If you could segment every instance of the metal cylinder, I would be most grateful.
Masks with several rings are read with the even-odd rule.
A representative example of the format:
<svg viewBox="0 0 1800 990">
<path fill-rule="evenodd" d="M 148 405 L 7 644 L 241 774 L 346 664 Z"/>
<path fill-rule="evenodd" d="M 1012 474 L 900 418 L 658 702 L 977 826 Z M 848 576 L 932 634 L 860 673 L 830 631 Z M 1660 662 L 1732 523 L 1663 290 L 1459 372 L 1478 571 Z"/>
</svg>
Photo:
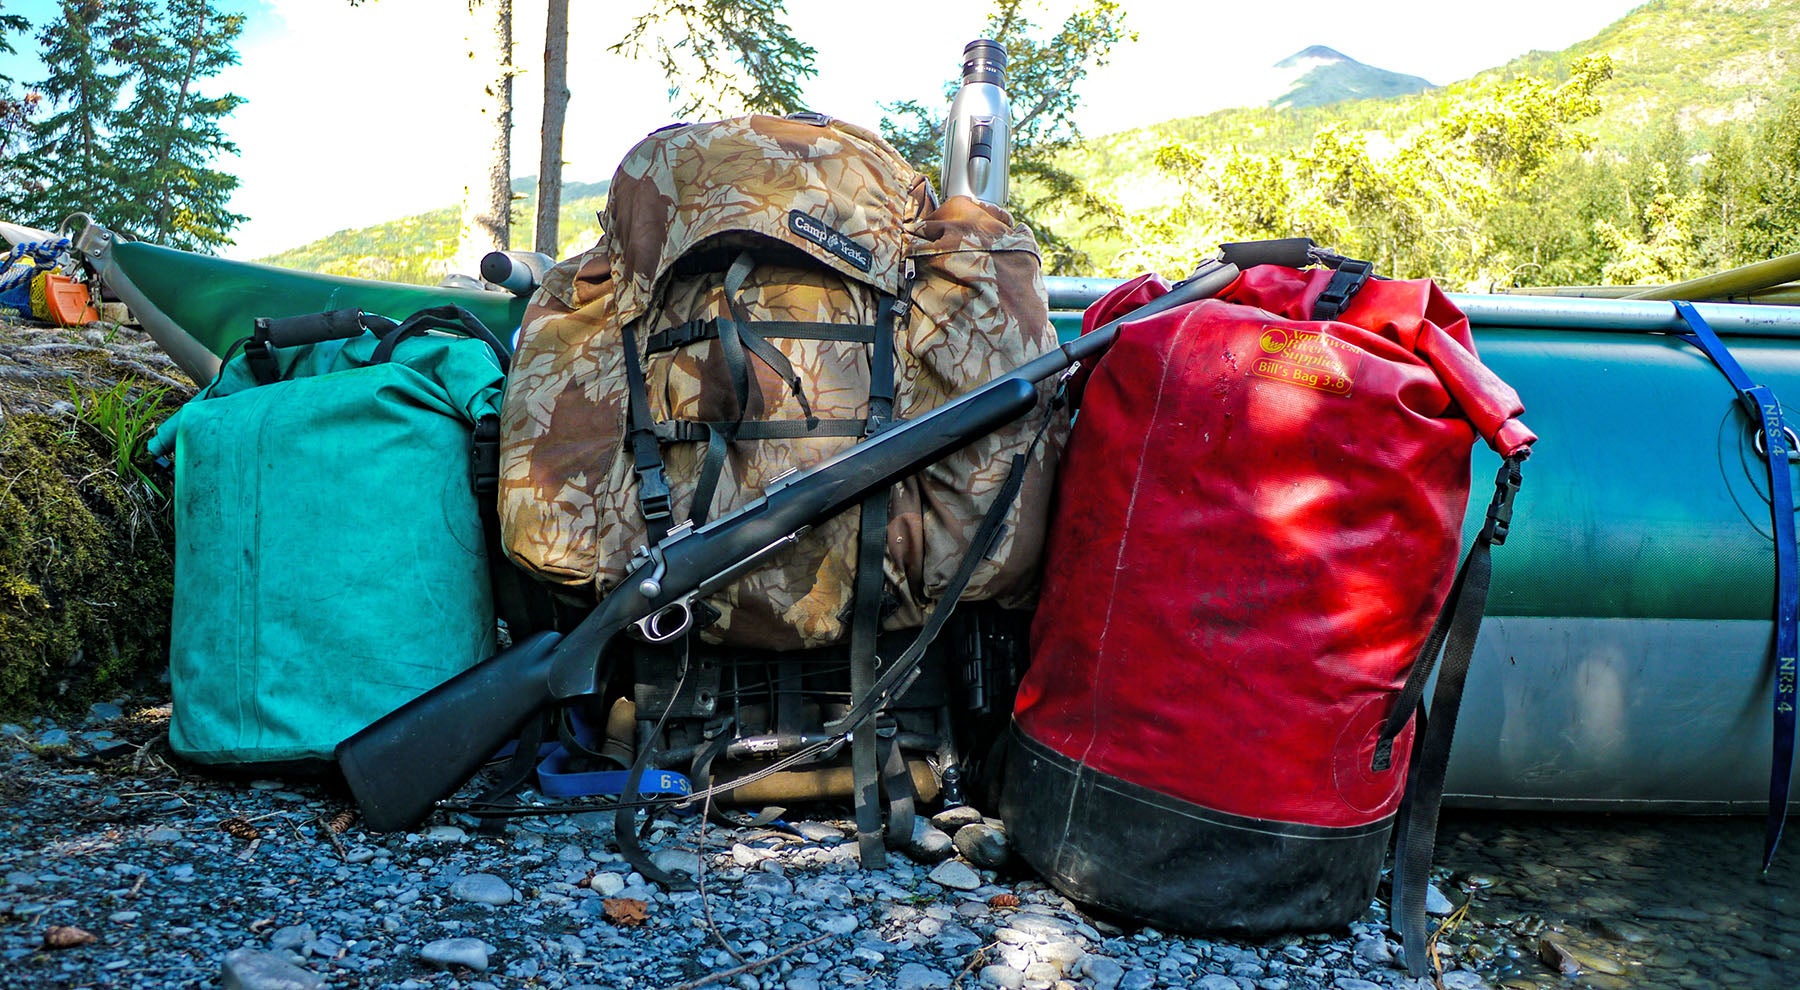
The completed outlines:
<svg viewBox="0 0 1800 990">
<path fill-rule="evenodd" d="M 1010 153 L 1010 109 L 1005 87 L 1006 52 L 995 40 L 979 39 L 965 46 L 961 85 L 946 120 L 941 185 L 944 197 L 963 195 L 1004 208 L 1008 193 L 1008 165 Z"/>
</svg>

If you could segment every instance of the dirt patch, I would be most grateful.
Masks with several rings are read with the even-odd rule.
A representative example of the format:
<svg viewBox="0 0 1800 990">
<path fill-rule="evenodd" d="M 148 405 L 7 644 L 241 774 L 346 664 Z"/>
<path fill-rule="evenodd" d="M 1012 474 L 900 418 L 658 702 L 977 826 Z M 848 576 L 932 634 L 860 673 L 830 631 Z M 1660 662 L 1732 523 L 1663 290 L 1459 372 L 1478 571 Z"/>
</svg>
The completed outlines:
<svg viewBox="0 0 1800 990">
<path fill-rule="evenodd" d="M 140 446 L 151 429 L 195 392 L 192 384 L 148 337 L 133 329 L 113 326 L 57 329 L 0 321 L 0 717 L 69 711 L 153 677 L 166 668 L 173 567 L 171 484 L 167 470 L 148 461 Z"/>
</svg>

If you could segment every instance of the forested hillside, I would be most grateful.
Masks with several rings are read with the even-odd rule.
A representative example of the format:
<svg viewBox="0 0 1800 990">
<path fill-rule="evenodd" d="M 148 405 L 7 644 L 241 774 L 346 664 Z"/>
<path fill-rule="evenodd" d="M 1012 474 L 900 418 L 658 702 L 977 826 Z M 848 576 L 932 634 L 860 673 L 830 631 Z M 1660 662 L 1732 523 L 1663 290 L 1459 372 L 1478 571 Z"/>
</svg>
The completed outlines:
<svg viewBox="0 0 1800 990">
<path fill-rule="evenodd" d="M 1800 105 L 1796 105 L 1796 42 L 1800 42 L 1800 4 L 1750 0 L 1653 0 L 1590 39 L 1559 53 L 1533 53 L 1466 81 L 1398 99 L 1356 101 L 1315 108 L 1230 110 L 1088 141 L 1069 164 L 1091 182 L 1084 210 L 1055 218 L 1087 255 L 1075 267 L 1102 273 L 1184 269 L 1207 246 L 1218 241 L 1300 233 L 1378 262 L 1382 270 L 1406 276 L 1428 275 L 1468 288 L 1537 284 L 1665 282 L 1800 249 Z"/>
<path fill-rule="evenodd" d="M 340 231 L 328 237 L 258 260 L 278 266 L 341 275 L 420 284 L 435 284 L 448 274 L 448 266 L 457 246 L 459 207 L 450 204 L 440 209 L 359 229 Z M 604 205 L 608 183 L 565 183 L 559 213 L 560 259 L 586 249 L 599 237 L 598 214 Z M 512 244 L 528 248 L 533 241 L 536 177 L 514 180 Z"/>
<path fill-rule="evenodd" d="M 1125 275 L 1152 267 L 1176 275 L 1219 241 L 1304 234 L 1399 276 L 1434 276 L 1454 287 L 1478 289 L 1523 285 L 1668 282 L 1800 249 L 1800 3 L 1765 0 L 1651 0 L 1590 39 L 1557 53 L 1535 52 L 1461 82 L 1406 95 L 1306 105 L 1312 97 L 1176 120 L 1147 128 L 1091 138 L 1061 160 L 1081 180 L 1079 201 L 1047 221 L 1073 248 L 1060 273 Z M 455 210 L 446 209 L 336 236 L 266 260 L 295 267 L 412 281 L 437 281 L 454 247 Z M 593 243 L 604 184 L 565 192 L 563 256 Z M 1330 72 L 1355 74 L 1358 85 L 1408 85 L 1405 78 L 1351 62 Z M 531 180 L 525 180 L 513 216 L 529 227 Z M 514 243 L 528 243 L 529 232 L 515 227 Z"/>
</svg>

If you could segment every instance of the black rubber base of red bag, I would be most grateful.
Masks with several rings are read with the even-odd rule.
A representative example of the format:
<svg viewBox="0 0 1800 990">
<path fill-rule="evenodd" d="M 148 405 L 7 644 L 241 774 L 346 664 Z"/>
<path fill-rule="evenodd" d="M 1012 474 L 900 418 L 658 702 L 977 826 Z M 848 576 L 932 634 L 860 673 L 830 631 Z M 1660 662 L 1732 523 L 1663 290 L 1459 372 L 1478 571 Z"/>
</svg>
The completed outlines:
<svg viewBox="0 0 1800 990">
<path fill-rule="evenodd" d="M 1375 893 L 1393 819 L 1353 828 L 1333 828 L 1245 818 L 1202 807 L 1099 772 L 1032 740 L 1014 723 L 1010 733 L 1001 807 L 1011 846 L 1058 890 L 1073 900 L 1168 930 L 1262 936 L 1291 931 L 1323 931 L 1343 928 L 1365 911 Z"/>
</svg>

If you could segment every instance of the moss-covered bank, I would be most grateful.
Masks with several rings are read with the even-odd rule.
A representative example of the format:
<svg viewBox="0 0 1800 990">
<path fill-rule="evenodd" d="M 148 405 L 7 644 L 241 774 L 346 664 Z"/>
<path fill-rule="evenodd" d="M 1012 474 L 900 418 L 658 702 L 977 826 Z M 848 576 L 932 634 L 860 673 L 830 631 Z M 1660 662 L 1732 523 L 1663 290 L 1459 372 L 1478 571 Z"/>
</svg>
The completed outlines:
<svg viewBox="0 0 1800 990">
<path fill-rule="evenodd" d="M 148 422 L 125 434 L 96 411 L 95 398 L 108 394 L 158 418 L 174 408 L 186 389 L 168 389 L 160 369 L 145 367 L 137 348 L 114 349 L 112 339 L 89 339 L 80 331 L 46 331 L 0 326 L 0 718 L 48 714 L 112 696 L 166 668 L 173 571 L 172 514 L 167 499 L 152 487 L 117 452 L 121 436 L 135 436 Z"/>
</svg>

